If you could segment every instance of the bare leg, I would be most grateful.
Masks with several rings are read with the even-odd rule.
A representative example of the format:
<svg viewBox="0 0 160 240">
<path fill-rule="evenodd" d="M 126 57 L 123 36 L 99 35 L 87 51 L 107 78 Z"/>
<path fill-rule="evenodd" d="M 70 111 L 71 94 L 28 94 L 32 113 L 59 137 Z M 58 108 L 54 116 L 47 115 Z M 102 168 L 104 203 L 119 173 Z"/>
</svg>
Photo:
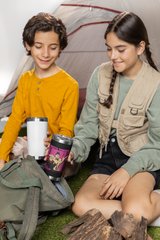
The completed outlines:
<svg viewBox="0 0 160 240">
<path fill-rule="evenodd" d="M 142 216 L 148 219 L 148 224 L 150 223 L 159 216 L 160 216 L 160 194 L 153 192 L 153 189 L 155 184 L 155 180 L 153 176 L 149 173 L 145 172 L 141 173 L 137 173 L 134 177 L 132 177 L 126 186 L 123 193 L 122 198 L 122 210 L 128 213 L 132 213 L 135 218 L 139 221 L 141 220 L 141 216 Z"/>
<path fill-rule="evenodd" d="M 117 210 L 120 211 L 122 210 L 121 205 L 121 201 L 117 200 L 106 200 L 102 198 L 99 194 L 103 186 L 103 182 L 106 180 L 107 176 L 108 175 L 100 174 L 94 174 L 89 177 L 83 185 L 78 192 L 75 197 L 75 201 L 73 204 L 72 209 L 75 214 L 80 217 L 81 216 L 87 211 L 93 208 L 95 208 L 102 212 L 102 213 L 107 219 L 111 216 L 113 212 Z"/>
<path fill-rule="evenodd" d="M 103 186 L 104 179 L 105 181 L 108 176 L 101 174 L 97 174 L 91 175 L 77 193 L 75 197 L 75 201 L 72 207 L 73 212 L 79 217 L 83 215 L 87 211 L 93 208 L 97 208 L 107 219 L 111 216 L 113 212 L 117 210 L 119 211 L 123 210 L 127 213 L 132 213 L 135 218 L 140 221 L 142 216 L 148 219 L 148 225 L 155 219 L 160 216 L 160 194 L 152 191 L 154 187 L 155 183 L 155 179 L 150 173 L 144 172 L 142 173 L 138 173 L 133 177 L 129 181 L 124 190 L 122 197 L 122 201 L 116 200 L 104 200 L 99 194 Z"/>
</svg>

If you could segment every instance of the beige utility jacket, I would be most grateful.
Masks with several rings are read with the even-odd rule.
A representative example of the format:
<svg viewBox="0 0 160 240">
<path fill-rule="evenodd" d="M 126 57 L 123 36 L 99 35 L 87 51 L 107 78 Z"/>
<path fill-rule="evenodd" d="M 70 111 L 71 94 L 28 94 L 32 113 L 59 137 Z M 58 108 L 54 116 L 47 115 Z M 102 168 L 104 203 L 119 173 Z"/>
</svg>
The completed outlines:
<svg viewBox="0 0 160 240">
<path fill-rule="evenodd" d="M 101 104 L 107 99 L 109 95 L 109 91 L 110 83 L 112 78 L 113 64 L 112 62 L 108 62 L 101 65 L 98 74 L 98 78 L 99 86 L 98 91 L 99 101 L 97 105 L 98 116 L 100 124 L 99 125 L 99 138 L 101 146 L 100 156 L 103 147 L 107 148 L 107 144 L 109 139 L 109 135 L 111 130 L 111 127 L 116 128 L 117 139 L 120 148 L 125 155 L 130 156 L 133 151 L 138 151 L 144 144 L 148 143 L 148 139 L 147 132 L 149 126 L 149 122 L 146 113 L 158 86 L 160 82 L 159 79 L 159 73 L 151 67 L 147 63 L 143 62 L 143 65 L 140 71 L 136 77 L 121 107 L 119 115 L 117 121 L 113 120 L 115 113 L 117 105 L 117 101 L 119 88 L 119 73 L 117 76 L 113 92 L 113 103 L 109 109 Z"/>
</svg>

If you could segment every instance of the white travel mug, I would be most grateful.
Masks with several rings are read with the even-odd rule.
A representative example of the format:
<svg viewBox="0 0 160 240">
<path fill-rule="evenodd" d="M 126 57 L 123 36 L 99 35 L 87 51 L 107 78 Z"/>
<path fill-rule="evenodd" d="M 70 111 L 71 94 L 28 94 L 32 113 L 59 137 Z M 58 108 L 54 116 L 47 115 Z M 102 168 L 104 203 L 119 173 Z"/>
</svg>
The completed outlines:
<svg viewBox="0 0 160 240">
<path fill-rule="evenodd" d="M 44 138 L 47 138 L 48 123 L 48 119 L 44 117 L 29 117 L 31 118 L 27 118 L 27 137 L 28 151 L 28 155 L 34 156 L 33 157 L 37 160 L 43 160 L 45 156 L 45 150 L 46 148 L 44 144 Z"/>
</svg>

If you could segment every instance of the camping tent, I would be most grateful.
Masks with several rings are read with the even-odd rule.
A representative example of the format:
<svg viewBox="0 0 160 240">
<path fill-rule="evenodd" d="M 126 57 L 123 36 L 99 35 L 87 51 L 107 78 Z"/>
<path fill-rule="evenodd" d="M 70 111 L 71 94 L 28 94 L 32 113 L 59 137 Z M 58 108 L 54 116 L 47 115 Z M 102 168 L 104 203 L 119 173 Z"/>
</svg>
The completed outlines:
<svg viewBox="0 0 160 240">
<path fill-rule="evenodd" d="M 23 57 L 25 50 L 22 44 L 22 32 L 25 25 L 30 18 L 40 12 L 47 12 L 51 13 L 55 11 L 64 0 L 55 0 L 57 1 L 49 0 L 44 1 L 40 0 L 22 0 L 24 1 L 18 0 L 7 0 L 5 1 L 0 1 L 0 27 L 1 31 L 0 46 L 1 51 L 0 66 L 0 120 L 4 116 L 10 114 L 13 100 L 15 95 L 18 84 L 19 78 L 22 72 L 26 71 L 33 67 L 32 63 L 32 59 Z"/>
<path fill-rule="evenodd" d="M 80 89 L 79 113 L 84 102 L 86 89 L 90 77 L 95 67 L 108 60 L 106 52 L 105 41 L 103 36 L 108 23 L 117 13 L 125 11 L 132 11 L 141 17 L 145 24 L 148 30 L 152 51 L 157 61 L 157 64 L 160 70 L 160 46 L 159 42 L 160 38 L 159 24 L 160 20 L 160 4 L 159 0 L 154 0 L 154 4 L 151 0 L 111 0 L 65 0 L 54 13 L 54 15 L 62 19 L 66 26 L 69 42 L 67 48 L 62 52 L 60 57 L 56 61 L 58 66 L 62 68 L 78 81 Z M 0 118 L 10 113 L 11 111 L 11 103 L 16 91 L 19 77 L 23 71 L 30 70 L 33 66 L 33 59 L 24 55 L 17 70 L 14 75 L 9 90 L 4 98 L 5 99 L 0 99 Z"/>
</svg>

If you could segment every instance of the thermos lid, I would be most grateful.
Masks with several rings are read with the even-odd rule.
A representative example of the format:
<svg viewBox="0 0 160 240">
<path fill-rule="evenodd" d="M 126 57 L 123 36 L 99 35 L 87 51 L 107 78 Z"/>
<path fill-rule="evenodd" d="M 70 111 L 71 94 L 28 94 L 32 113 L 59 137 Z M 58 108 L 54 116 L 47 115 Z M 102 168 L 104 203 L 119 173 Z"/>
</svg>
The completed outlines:
<svg viewBox="0 0 160 240">
<path fill-rule="evenodd" d="M 71 145 L 73 141 L 73 139 L 63 135 L 57 134 L 53 134 L 52 139 L 57 142 L 64 144 Z"/>
<path fill-rule="evenodd" d="M 29 117 L 28 119 L 27 117 L 27 122 L 30 121 L 43 121 L 48 122 L 48 118 L 42 117 Z"/>
</svg>

